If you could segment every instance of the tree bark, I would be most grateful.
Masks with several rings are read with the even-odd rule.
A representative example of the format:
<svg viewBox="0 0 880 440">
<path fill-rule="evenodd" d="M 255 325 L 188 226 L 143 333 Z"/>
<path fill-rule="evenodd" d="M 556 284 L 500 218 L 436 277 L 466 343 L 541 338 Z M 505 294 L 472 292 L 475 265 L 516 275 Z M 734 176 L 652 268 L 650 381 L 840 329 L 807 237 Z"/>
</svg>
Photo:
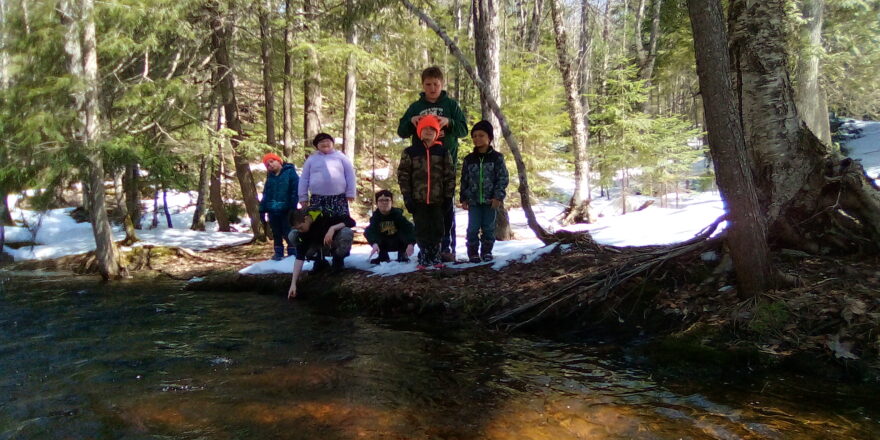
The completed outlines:
<svg viewBox="0 0 880 440">
<path fill-rule="evenodd" d="M 540 41 L 540 28 L 541 22 L 544 12 L 544 0 L 534 0 L 534 6 L 530 16 L 527 34 L 527 42 L 526 47 L 529 52 L 536 53 L 538 49 Z"/>
<path fill-rule="evenodd" d="M 221 232 L 231 232 L 229 218 L 225 206 L 222 194 L 223 154 L 223 141 L 217 142 L 217 149 L 216 156 L 212 156 L 211 164 L 210 193 L 210 198 L 211 206 L 218 224 L 218 230 Z M 219 132 L 225 125 L 224 111 L 221 105 L 217 113 L 216 130 Z"/>
<path fill-rule="evenodd" d="M 127 276 L 127 270 L 121 259 L 114 241 L 106 209 L 103 160 L 99 144 L 101 133 L 99 117 L 99 94 L 96 37 L 93 0 L 80 0 L 78 4 L 71 0 L 62 0 L 59 5 L 62 21 L 67 28 L 65 49 L 70 57 L 69 67 L 72 77 L 80 81 L 84 87 L 75 89 L 73 93 L 74 104 L 79 117 L 80 126 L 77 131 L 75 138 L 88 164 L 85 182 L 88 187 L 88 196 L 89 212 L 96 246 L 95 255 L 99 272 L 104 280 L 117 279 Z"/>
<path fill-rule="evenodd" d="M 214 58 L 219 72 L 216 90 L 223 104 L 226 123 L 227 127 L 235 132 L 231 139 L 236 175 L 240 185 L 243 199 L 254 236 L 255 241 L 265 241 L 266 237 L 260 218 L 256 188 L 249 164 L 241 145 L 244 136 L 239 115 L 234 86 L 233 70 L 229 56 L 227 45 L 230 24 L 224 22 L 218 11 L 214 10 L 211 20 L 212 31 L 211 38 L 212 46 L 214 50 Z"/>
<path fill-rule="evenodd" d="M 260 8 L 259 19 L 261 43 L 262 77 L 265 108 L 266 143 L 274 148 L 276 142 L 275 126 L 274 115 L 274 90 L 271 76 L 272 66 L 270 17 L 269 16 L 272 5 L 270 1 L 270 3 Z"/>
<path fill-rule="evenodd" d="M 751 160 L 746 150 L 729 73 L 729 61 L 723 11 L 720 0 L 688 0 L 688 8 L 693 30 L 697 69 L 704 106 L 710 146 L 715 167 L 718 186 L 726 203 L 729 226 L 729 238 L 727 242 L 739 282 L 738 294 L 744 298 L 752 297 L 762 292 L 772 285 L 774 277 L 766 235 L 765 219 L 761 211 L 752 175 Z"/>
<path fill-rule="evenodd" d="M 498 30 L 498 8 L 494 0 L 473 0 L 474 42 L 475 56 L 477 71 L 480 78 L 486 85 L 489 93 L 497 104 L 501 105 L 500 82 L 500 42 Z M 497 119 L 491 109 L 482 91 L 480 95 L 482 118 L 490 122 L 495 132 L 501 132 Z"/>
<path fill-rule="evenodd" d="M 304 66 L 305 73 L 304 78 L 304 146 L 310 145 L 315 136 L 321 131 L 322 121 L 322 105 L 323 97 L 321 87 L 321 79 L 318 52 L 311 46 L 306 51 Z M 317 32 L 317 11 L 313 0 L 305 0 L 305 12 L 307 25 L 306 29 L 313 37 Z M 304 152 L 307 156 L 309 149 L 305 147 Z"/>
<path fill-rule="evenodd" d="M 866 177 L 860 164 L 833 154 L 801 121 L 795 102 L 787 64 L 785 0 L 732 0 L 729 10 L 731 63 L 737 75 L 734 85 L 740 104 L 740 112 L 746 143 L 755 161 L 754 170 L 760 204 L 766 207 L 770 237 L 787 245 L 809 251 L 827 252 L 831 250 L 846 252 L 867 248 L 876 251 L 880 240 L 880 196 L 874 183 Z"/>
<path fill-rule="evenodd" d="M 138 241 L 139 241 L 129 210 L 130 204 L 127 199 L 128 197 L 125 174 L 127 173 L 128 167 L 127 167 L 118 174 L 120 174 L 114 181 L 116 193 L 117 206 L 120 211 L 126 235 L 122 243 L 123 245 L 128 246 Z M 115 183 L 119 181 L 118 185 Z"/>
<path fill-rule="evenodd" d="M 795 95 L 798 111 L 809 129 L 826 145 L 831 145 L 831 137 L 827 105 L 824 90 L 819 86 L 820 66 L 820 56 L 822 52 L 822 35 L 824 0 L 801 0 L 801 9 L 805 23 L 800 26 L 800 33 L 801 43 L 805 45 L 798 57 L 795 75 Z"/>
<path fill-rule="evenodd" d="M 431 18 L 407 0 L 401 0 L 405 7 L 417 16 L 443 40 L 451 52 L 460 62 L 479 89 L 485 92 L 489 103 L 501 126 L 503 135 L 516 161 L 519 181 L 518 191 L 521 198 L 521 203 L 529 226 L 539 239 L 546 243 L 550 243 L 555 241 L 554 237 L 547 233 L 538 222 L 531 205 L 526 167 L 517 140 L 513 135 L 506 118 L 498 105 L 488 92 L 488 88 L 479 77 L 473 67 L 461 51 L 444 30 Z"/>
<path fill-rule="evenodd" d="M 204 153 L 200 159 L 198 193 L 196 206 L 191 225 L 191 230 L 200 231 L 205 231 L 205 219 L 207 200 L 210 190 L 210 175 L 211 171 L 210 166 L 210 156 Z"/>
<path fill-rule="evenodd" d="M 561 8 L 557 0 L 550 0 L 550 5 L 555 37 L 558 62 L 566 94 L 566 99 L 572 133 L 575 167 L 575 189 L 564 217 L 563 224 L 586 222 L 590 223 L 589 214 L 590 187 L 589 180 L 589 160 L 587 155 L 588 145 L 588 128 L 576 82 L 575 74 L 572 69 L 567 44 L 567 37 L 564 25 Z"/>
<path fill-rule="evenodd" d="M 11 211 L 8 204 L 8 195 L 5 189 L 0 188 L 0 225 L 9 226 L 14 226 L 15 224 L 11 216 Z"/>
<path fill-rule="evenodd" d="M 584 124 L 588 131 L 589 124 L 589 117 L 590 107 L 588 98 L 592 79 L 591 70 L 593 46 L 592 41 L 592 30 L 590 25 L 592 20 L 592 9 L 589 0 L 581 0 L 581 16 L 579 42 L 579 47 L 577 61 L 577 82 L 581 103 L 582 111 L 584 115 Z"/>
<path fill-rule="evenodd" d="M 293 32 L 291 20 L 290 4 L 290 0 L 285 0 L 284 58 L 283 91 L 283 129 L 284 141 L 283 152 L 285 159 L 289 161 L 293 159 L 293 144 L 294 140 L 293 129 L 293 102 L 292 76 L 293 72 L 291 51 L 293 43 Z"/>
<path fill-rule="evenodd" d="M 140 201 L 140 192 L 139 185 L 140 175 L 138 163 L 132 163 L 126 165 L 123 177 L 123 185 L 125 196 L 127 211 L 129 217 L 133 228 L 137 229 L 141 229 L 141 223 L 142 211 Z"/>
<path fill-rule="evenodd" d="M 348 57 L 347 62 L 347 68 L 345 80 L 345 88 L 343 124 L 343 150 L 346 156 L 354 163 L 355 159 L 356 116 L 357 116 L 357 62 L 355 54 L 351 53 Z M 356 28 L 354 23 L 350 23 L 346 30 L 346 41 L 353 48 L 357 46 L 358 41 Z M 348 0 L 349 7 L 353 8 L 352 0 Z"/>
</svg>

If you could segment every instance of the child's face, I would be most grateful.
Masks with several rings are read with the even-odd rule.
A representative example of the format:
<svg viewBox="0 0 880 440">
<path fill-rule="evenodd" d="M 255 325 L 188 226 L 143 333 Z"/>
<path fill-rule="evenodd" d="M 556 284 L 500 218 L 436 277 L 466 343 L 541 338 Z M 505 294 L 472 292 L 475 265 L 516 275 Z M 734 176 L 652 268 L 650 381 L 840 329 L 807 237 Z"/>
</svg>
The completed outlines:
<svg viewBox="0 0 880 440">
<path fill-rule="evenodd" d="M 424 127 L 421 132 L 420 139 L 427 145 L 433 145 L 437 137 L 437 131 L 432 127 Z"/>
<path fill-rule="evenodd" d="M 312 222 L 311 218 L 307 218 L 301 223 L 293 226 L 293 228 L 300 232 L 301 233 L 307 233 L 309 230 Z"/>
<path fill-rule="evenodd" d="M 386 214 L 390 211 L 393 206 L 392 199 L 389 197 L 379 197 L 377 200 L 378 209 L 382 214 Z"/>
<path fill-rule="evenodd" d="M 282 163 L 279 161 L 272 159 L 271 159 L 265 163 L 266 167 L 269 172 L 273 172 L 274 173 L 278 171 L 282 168 Z"/>
<path fill-rule="evenodd" d="M 443 81 L 438 78 L 425 78 L 422 83 L 423 89 L 426 99 L 430 102 L 434 102 L 439 98 L 443 88 Z"/>
<path fill-rule="evenodd" d="M 318 143 L 316 148 L 323 154 L 327 154 L 331 153 L 334 149 L 334 141 L 330 139 L 323 139 Z"/>
<path fill-rule="evenodd" d="M 481 130 L 475 130 L 472 134 L 472 139 L 473 143 L 476 148 L 484 148 L 490 146 L 490 139 L 487 133 Z"/>
</svg>

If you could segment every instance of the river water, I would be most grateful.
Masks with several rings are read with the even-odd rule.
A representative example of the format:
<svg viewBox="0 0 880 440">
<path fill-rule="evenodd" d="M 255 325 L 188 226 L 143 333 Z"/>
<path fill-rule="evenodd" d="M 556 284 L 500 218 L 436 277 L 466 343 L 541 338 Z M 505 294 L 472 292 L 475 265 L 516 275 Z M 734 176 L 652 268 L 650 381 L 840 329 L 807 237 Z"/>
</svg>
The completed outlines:
<svg viewBox="0 0 880 440">
<path fill-rule="evenodd" d="M 320 315 L 303 303 L 289 303 L 281 297 L 237 293 L 181 291 L 181 283 L 142 280 L 103 285 L 91 279 L 57 275 L 38 278 L 0 272 L 0 439 L 86 439 L 520 439 L 813 439 L 880 438 L 880 399 L 853 397 L 833 388 L 815 391 L 816 383 L 792 377 L 776 377 L 749 384 L 682 380 L 659 382 L 600 343 L 562 343 L 535 338 L 505 337 L 472 331 L 413 330 L 374 319 Z"/>
</svg>

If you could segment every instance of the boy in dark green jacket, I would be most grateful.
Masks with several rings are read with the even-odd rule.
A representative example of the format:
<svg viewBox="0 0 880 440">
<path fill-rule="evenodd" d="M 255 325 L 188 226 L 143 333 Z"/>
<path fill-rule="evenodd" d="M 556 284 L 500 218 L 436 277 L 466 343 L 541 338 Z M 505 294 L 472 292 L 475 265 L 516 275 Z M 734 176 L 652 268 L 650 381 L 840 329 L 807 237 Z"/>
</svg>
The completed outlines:
<svg viewBox="0 0 880 440">
<path fill-rule="evenodd" d="M 449 96 L 443 88 L 444 84 L 443 71 L 438 67 L 434 66 L 426 69 L 422 72 L 421 77 L 423 91 L 418 100 L 411 104 L 399 122 L 398 135 L 403 138 L 411 137 L 413 145 L 420 141 L 415 128 L 421 118 L 427 115 L 437 116 L 441 128 L 439 139 L 442 144 L 449 152 L 456 170 L 458 165 L 458 139 L 468 134 L 467 120 L 458 102 Z M 443 213 L 445 228 L 443 237 L 441 241 L 441 256 L 444 261 L 449 262 L 454 261 L 455 237 L 454 208 L 450 205 L 447 211 Z"/>
<path fill-rule="evenodd" d="M 413 252 L 415 240 L 413 224 L 405 217 L 401 209 L 393 207 L 393 194 L 387 190 L 383 190 L 376 193 L 376 200 L 378 208 L 372 214 L 369 225 L 364 232 L 365 237 L 372 248 L 371 255 L 378 252 L 378 257 L 370 261 L 373 265 L 383 262 L 390 262 L 389 252 L 397 252 L 397 262 L 408 262 Z"/>
</svg>

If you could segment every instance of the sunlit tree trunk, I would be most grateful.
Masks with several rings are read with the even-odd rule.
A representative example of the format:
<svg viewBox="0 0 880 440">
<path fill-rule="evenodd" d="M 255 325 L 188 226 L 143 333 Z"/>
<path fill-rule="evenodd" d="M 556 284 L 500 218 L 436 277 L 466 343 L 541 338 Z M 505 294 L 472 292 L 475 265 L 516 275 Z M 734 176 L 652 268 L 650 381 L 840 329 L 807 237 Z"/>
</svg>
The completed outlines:
<svg viewBox="0 0 880 440">
<path fill-rule="evenodd" d="M 59 5 L 62 22 L 67 28 L 65 43 L 65 49 L 70 58 L 69 65 L 71 76 L 76 80 L 80 81 L 83 87 L 74 89 L 73 96 L 75 108 L 79 116 L 80 125 L 76 133 L 76 140 L 88 165 L 85 182 L 88 187 L 88 200 L 90 218 L 96 244 L 95 256 L 100 274 L 105 280 L 121 278 L 127 274 L 127 270 L 120 257 L 119 252 L 113 240 L 112 230 L 107 214 L 105 196 L 103 159 L 99 144 L 101 133 L 99 117 L 99 93 L 96 38 L 96 31 L 94 17 L 94 5 L 92 0 L 81 0 L 77 2 L 70 0 L 62 0 Z"/>
<path fill-rule="evenodd" d="M 540 42 L 540 30 L 541 22 L 544 12 L 544 0 L 534 0 L 533 8 L 530 15 L 527 32 L 526 47 L 529 52 L 536 53 Z"/>
<path fill-rule="evenodd" d="M 142 211 L 140 201 L 140 191 L 139 187 L 140 175 L 139 167 L 136 162 L 126 165 L 123 177 L 123 187 L 125 192 L 125 196 L 128 216 L 132 222 L 132 226 L 136 229 L 141 229 L 141 221 Z"/>
<path fill-rule="evenodd" d="M 211 160 L 209 154 L 204 154 L 200 156 L 199 179 L 197 202 L 190 229 L 198 231 L 205 231 L 205 217 L 207 205 L 207 201 L 210 191 L 210 175 L 211 171 L 210 164 Z"/>
<path fill-rule="evenodd" d="M 321 87 L 321 78 L 318 54 L 314 47 L 309 47 L 306 51 L 304 63 L 304 145 L 309 146 L 316 135 L 321 132 L 322 120 L 322 105 L 323 97 Z M 313 40 L 317 34 L 317 9 L 313 0 L 305 0 L 306 29 Z M 306 146 L 304 153 L 308 154 L 309 150 Z"/>
<path fill-rule="evenodd" d="M 271 42 L 270 15 L 273 6 L 271 2 L 260 8 L 259 17 L 262 68 L 263 90 L 265 106 L 266 142 L 270 146 L 274 147 L 276 143 L 274 112 L 275 103 L 273 82 L 271 77 L 272 65 Z"/>
<path fill-rule="evenodd" d="M 593 47 L 592 34 L 593 13 L 589 0 L 581 0 L 581 15 L 576 75 L 577 79 L 577 85 L 580 97 L 582 110 L 584 114 L 584 123 L 587 128 L 589 127 L 589 117 L 590 107 L 588 99 L 592 79 L 591 68 Z"/>
<path fill-rule="evenodd" d="M 589 160 L 587 156 L 588 144 L 588 129 L 583 109 L 569 55 L 567 41 L 567 36 L 564 25 L 561 8 L 557 0 L 550 0 L 550 5 L 555 37 L 558 62 L 566 94 L 566 100 L 572 132 L 575 167 L 575 189 L 563 220 L 563 224 L 585 222 L 589 222 Z"/>
<path fill-rule="evenodd" d="M 244 140 L 244 134 L 239 116 L 237 101 L 235 94 L 233 72 L 227 46 L 230 23 L 225 23 L 218 11 L 214 11 L 214 15 L 211 20 L 212 31 L 211 38 L 215 61 L 219 70 L 218 81 L 215 86 L 218 94 L 223 104 L 226 123 L 227 127 L 235 132 L 231 140 L 236 175 L 239 181 L 243 199 L 254 236 L 255 241 L 265 241 L 266 237 L 260 219 L 257 194 L 253 177 L 248 160 L 240 143 Z"/>
<path fill-rule="evenodd" d="M 223 156 L 223 140 L 217 143 L 216 155 L 212 155 L 211 165 L 210 192 L 210 198 L 211 206 L 218 224 L 218 230 L 221 232 L 231 232 L 230 224 L 222 194 Z M 216 126 L 217 131 L 221 130 L 225 125 L 224 111 L 221 105 L 218 110 Z"/>
<path fill-rule="evenodd" d="M 127 170 L 126 166 L 114 179 L 114 188 L 117 207 L 123 220 L 123 224 L 126 235 L 122 243 L 127 246 L 139 241 L 135 229 L 129 210 L 130 205 L 127 200 L 128 196 L 124 177 Z"/>
<path fill-rule="evenodd" d="M 729 6 L 730 44 L 732 65 L 735 73 L 734 87 L 738 98 L 745 142 L 754 160 L 754 173 L 760 205 L 765 207 L 770 237 L 787 245 L 811 251 L 877 249 L 880 238 L 880 196 L 872 179 L 868 179 L 859 163 L 837 156 L 802 124 L 796 106 L 787 63 L 787 29 L 786 0 L 733 0 Z"/>
<path fill-rule="evenodd" d="M 293 127 L 293 96 L 292 82 L 293 62 L 291 54 L 293 43 L 292 15 L 290 10 L 291 6 L 289 0 L 285 0 L 285 18 L 284 41 L 284 61 L 283 84 L 283 130 L 284 142 L 283 153 L 286 160 L 293 160 L 293 144 L 294 140 Z"/>
<path fill-rule="evenodd" d="M 727 242 L 739 282 L 738 294 L 742 297 L 750 297 L 759 294 L 772 285 L 774 274 L 767 242 L 765 219 L 758 203 L 757 191 L 753 181 L 749 156 L 746 150 L 729 73 L 729 61 L 723 11 L 719 0 L 688 0 L 688 7 L 693 29 L 697 69 L 705 111 L 710 147 L 715 168 L 718 186 L 726 203 L 729 226 L 729 238 Z"/>
<path fill-rule="evenodd" d="M 357 113 L 357 62 L 355 54 L 353 53 L 348 56 L 347 63 L 347 68 L 345 80 L 345 95 L 343 129 L 343 152 L 354 162 L 355 156 L 356 119 Z M 350 23 L 346 30 L 346 41 L 353 48 L 358 44 L 357 31 L 354 23 Z M 348 0 L 347 4 L 351 7 L 354 7 L 352 1 Z"/>
<path fill-rule="evenodd" d="M 473 0 L 474 42 L 475 56 L 477 71 L 480 78 L 487 86 L 488 90 L 495 102 L 501 105 L 500 80 L 500 42 L 498 30 L 498 7 L 495 0 Z M 492 123 L 495 132 L 500 132 L 500 128 L 496 118 L 488 104 L 486 97 L 480 92 L 482 118 Z"/>
<path fill-rule="evenodd" d="M 824 0 L 801 0 L 801 9 L 805 23 L 800 26 L 800 33 L 801 43 L 806 45 L 799 55 L 795 73 L 795 96 L 799 113 L 807 125 L 814 134 L 827 145 L 831 145 L 831 137 L 827 105 L 824 90 L 819 86 L 820 66 L 820 59 L 822 51 L 822 35 Z"/>
</svg>

